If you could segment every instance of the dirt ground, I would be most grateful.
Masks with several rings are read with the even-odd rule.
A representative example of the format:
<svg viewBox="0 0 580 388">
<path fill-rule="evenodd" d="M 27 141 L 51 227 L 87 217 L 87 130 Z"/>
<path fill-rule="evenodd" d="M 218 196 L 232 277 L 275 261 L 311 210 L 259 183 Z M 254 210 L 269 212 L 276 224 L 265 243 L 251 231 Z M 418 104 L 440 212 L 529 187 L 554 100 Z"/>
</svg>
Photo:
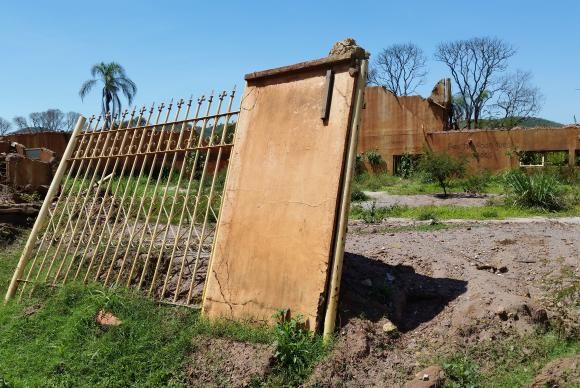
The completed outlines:
<svg viewBox="0 0 580 388">
<path fill-rule="evenodd" d="M 478 195 L 459 194 L 454 193 L 445 198 L 440 195 L 425 194 L 413 195 L 395 195 L 382 192 L 364 192 L 370 199 L 361 204 L 365 207 L 369 207 L 374 201 L 376 206 L 385 207 L 396 205 L 414 207 L 434 205 L 433 206 L 447 205 L 452 206 L 485 206 L 489 201 L 499 197 L 500 196 L 492 194 Z"/>
<path fill-rule="evenodd" d="M 422 368 L 421 362 L 478 342 L 489 341 L 519 332 L 524 333 L 537 327 L 557 323 L 571 331 L 579 329 L 580 228 L 577 217 L 563 221 L 545 219 L 514 222 L 471 222 L 455 223 L 447 230 L 394 232 L 401 222 L 386 222 L 380 225 L 351 224 L 347 242 L 341 294 L 340 319 L 341 330 L 335 349 L 327 360 L 317 367 L 309 383 L 325 386 L 384 386 L 388 382 L 400 386 Z"/>
<path fill-rule="evenodd" d="M 337 339 L 330 355 L 314 369 L 305 386 L 328 387 L 369 387 L 402 386 L 438 358 L 442 358 L 470 345 L 505 338 L 552 325 L 577 333 L 580 326 L 579 306 L 580 274 L 580 217 L 561 219 L 536 218 L 500 221 L 456 221 L 449 224 L 447 230 L 413 231 L 413 221 L 391 219 L 375 226 L 351 221 L 347 241 L 342 283 Z M 259 377 L 267 370 L 267 352 L 251 346 L 247 348 L 232 342 L 226 344 L 210 341 L 205 351 L 195 353 L 193 359 L 219 360 L 221 367 L 207 368 L 218 372 L 219 377 L 206 375 L 198 376 L 190 370 L 190 382 L 205 384 L 222 380 L 229 372 L 247 382 L 250 376 Z M 536 381 L 567 381 L 571 373 L 567 365 L 579 363 L 563 359 L 538 374 Z M 247 366 L 247 359 L 257 359 L 253 367 Z"/>
</svg>

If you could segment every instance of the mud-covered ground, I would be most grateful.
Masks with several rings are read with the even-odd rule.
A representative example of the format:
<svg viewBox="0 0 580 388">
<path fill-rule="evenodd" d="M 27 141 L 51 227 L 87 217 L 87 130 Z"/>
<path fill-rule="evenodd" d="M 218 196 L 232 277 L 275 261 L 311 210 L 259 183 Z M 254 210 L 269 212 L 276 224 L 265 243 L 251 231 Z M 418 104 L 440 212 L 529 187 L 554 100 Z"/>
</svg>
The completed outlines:
<svg viewBox="0 0 580 388">
<path fill-rule="evenodd" d="M 580 253 L 580 226 L 576 218 L 563 220 L 531 219 L 526 222 L 456 222 L 441 230 L 415 231 L 411 222 L 385 222 L 380 225 L 351 224 L 346 247 L 339 318 L 341 329 L 335 348 L 330 357 L 316 368 L 309 382 L 323 385 L 352 386 L 397 386 L 413 376 L 425 363 L 472 345 L 532 331 L 548 325 L 557 325 L 567 331 L 577 331 L 579 327 Z"/>
<path fill-rule="evenodd" d="M 580 272 L 580 218 L 550 219 L 535 218 L 506 221 L 455 221 L 442 226 L 403 220 L 393 220 L 374 225 L 352 222 L 349 227 L 343 274 L 337 338 L 330 354 L 316 366 L 304 385 L 320 387 L 401 387 L 426 367 L 470 347 L 508 339 L 557 325 L 558 329 L 577 333 L 580 326 L 579 308 Z M 243 384 L 267 373 L 269 364 L 266 346 L 249 346 L 233 342 L 212 344 L 211 338 L 208 345 L 197 349 L 192 356 L 192 365 L 198 365 L 203 360 L 215 360 L 204 367 L 214 374 L 200 376 L 189 373 L 192 385 L 212 383 Z M 556 381 L 563 372 L 571 382 L 570 371 L 580 374 L 578 357 L 547 365 L 537 376 L 538 381 Z M 432 366 L 428 373 L 437 374 L 438 366 Z M 421 381 L 416 386 L 427 387 L 429 382 Z"/>
</svg>

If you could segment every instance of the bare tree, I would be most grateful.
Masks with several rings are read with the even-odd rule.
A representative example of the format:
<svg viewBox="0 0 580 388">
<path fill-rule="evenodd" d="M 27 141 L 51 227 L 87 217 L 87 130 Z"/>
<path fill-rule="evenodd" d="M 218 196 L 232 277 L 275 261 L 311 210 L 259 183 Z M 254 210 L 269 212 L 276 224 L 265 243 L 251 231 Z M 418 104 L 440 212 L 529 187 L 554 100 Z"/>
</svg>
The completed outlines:
<svg viewBox="0 0 580 388">
<path fill-rule="evenodd" d="M 423 50 L 413 43 L 405 43 L 391 45 L 379 53 L 369 73 L 369 83 L 385 87 L 397 96 L 404 96 L 415 93 L 417 87 L 423 83 L 426 75 L 425 67 L 426 59 Z"/>
<path fill-rule="evenodd" d="M 5 135 L 10 131 L 12 126 L 10 122 L 1 117 L 0 118 L 0 136 L 4 136 Z"/>
<path fill-rule="evenodd" d="M 64 125 L 63 129 L 68 132 L 70 132 L 73 130 L 80 115 L 80 113 L 71 111 L 67 113 L 65 118 L 64 121 Z"/>
<path fill-rule="evenodd" d="M 460 94 L 465 102 L 465 123 L 467 128 L 471 128 L 473 124 L 477 128 L 485 105 L 494 93 L 497 81 L 497 76 L 506 69 L 508 60 L 516 51 L 511 45 L 497 38 L 482 37 L 442 43 L 438 46 L 434 58 L 448 66 L 450 70 Z"/>
<path fill-rule="evenodd" d="M 17 116 L 13 118 L 14 125 L 15 124 L 18 128 L 19 129 L 24 129 L 29 127 L 28 123 L 26 118 L 22 116 Z"/>
<path fill-rule="evenodd" d="M 34 127 L 39 128 L 45 129 L 51 131 L 55 131 L 63 129 L 65 122 L 65 114 L 59 109 L 48 109 L 47 111 L 39 112 L 34 112 L 29 115 L 31 121 Z"/>
<path fill-rule="evenodd" d="M 541 108 L 541 104 L 543 97 L 538 88 L 531 85 L 532 74 L 518 69 L 515 73 L 507 75 L 501 78 L 499 84 L 494 105 L 497 112 L 499 126 L 509 128 L 516 126 L 529 117 L 537 113 Z"/>
</svg>

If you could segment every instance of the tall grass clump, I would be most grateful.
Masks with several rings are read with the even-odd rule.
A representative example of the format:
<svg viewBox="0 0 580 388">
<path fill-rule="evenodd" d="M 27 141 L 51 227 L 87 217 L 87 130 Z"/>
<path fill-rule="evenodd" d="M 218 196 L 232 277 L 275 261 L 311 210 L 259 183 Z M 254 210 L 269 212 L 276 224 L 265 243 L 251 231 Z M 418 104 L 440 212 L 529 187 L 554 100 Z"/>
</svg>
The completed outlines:
<svg viewBox="0 0 580 388">
<path fill-rule="evenodd" d="M 527 208 L 536 208 L 548 211 L 557 211 L 565 208 L 565 203 L 563 191 L 559 182 L 555 175 L 544 171 L 528 174 L 518 170 L 514 170 L 506 174 L 505 179 L 506 190 L 510 195 L 510 199 L 515 206 Z"/>
</svg>

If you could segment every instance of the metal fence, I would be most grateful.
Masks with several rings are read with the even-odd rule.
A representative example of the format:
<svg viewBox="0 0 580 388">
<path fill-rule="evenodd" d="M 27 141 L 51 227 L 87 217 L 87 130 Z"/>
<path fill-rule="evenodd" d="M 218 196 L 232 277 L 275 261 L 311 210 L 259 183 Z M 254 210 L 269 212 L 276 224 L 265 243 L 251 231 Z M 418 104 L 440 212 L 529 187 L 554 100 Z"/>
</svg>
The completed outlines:
<svg viewBox="0 0 580 388">
<path fill-rule="evenodd" d="M 238 111 L 232 109 L 236 90 L 229 93 L 223 92 L 218 95 L 180 101 L 118 115 L 79 120 L 23 253 L 6 296 L 7 300 L 16 294 L 32 293 L 39 284 L 56 286 L 73 281 L 95 281 L 107 286 L 123 285 L 140 289 L 160 300 L 176 304 L 195 305 L 201 300 L 222 194 L 229 156 L 233 142 Z"/>
</svg>

